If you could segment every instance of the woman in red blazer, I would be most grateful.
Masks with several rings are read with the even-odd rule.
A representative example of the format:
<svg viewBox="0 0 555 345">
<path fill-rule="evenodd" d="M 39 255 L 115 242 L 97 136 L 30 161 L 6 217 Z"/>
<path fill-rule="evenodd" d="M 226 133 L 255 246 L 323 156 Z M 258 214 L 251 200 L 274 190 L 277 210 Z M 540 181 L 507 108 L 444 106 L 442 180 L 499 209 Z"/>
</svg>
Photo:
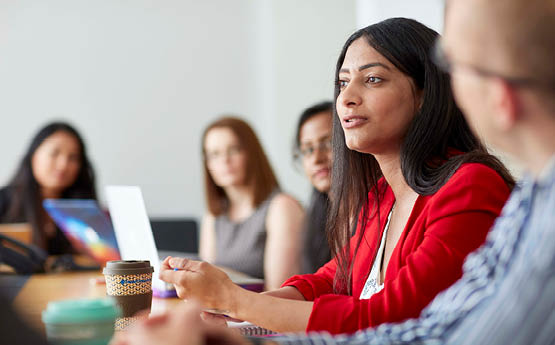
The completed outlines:
<svg viewBox="0 0 555 345">
<path fill-rule="evenodd" d="M 417 197 L 411 213 L 391 255 L 385 274 L 384 288 L 367 299 L 360 298 L 376 255 L 388 216 L 395 202 L 395 196 L 391 187 L 382 179 L 378 186 L 383 195 L 380 202 L 379 222 L 377 215 L 368 219 L 364 233 L 359 228 L 350 241 L 350 257 L 354 259 L 351 283 L 351 293 L 335 294 L 333 288 L 334 277 L 337 272 L 337 260 L 332 260 L 313 275 L 293 276 L 282 285 L 295 287 L 306 300 L 314 301 L 306 330 L 325 330 L 331 333 L 346 333 L 378 325 L 385 322 L 396 322 L 418 316 L 423 308 L 441 291 L 448 287 L 462 275 L 462 264 L 466 255 L 481 245 L 508 196 L 509 190 L 504 180 L 492 169 L 481 164 L 469 163 L 461 166 L 441 189 L 431 195 L 421 195 Z M 368 197 L 371 201 L 373 197 L 371 192 Z M 359 248 L 355 256 L 354 249 Z"/>
<path fill-rule="evenodd" d="M 314 274 L 292 277 L 279 290 L 258 294 L 238 288 L 222 271 L 206 263 L 177 258 L 167 258 L 162 265 L 161 278 L 174 284 L 180 298 L 197 298 L 207 308 L 219 310 L 230 316 L 279 332 L 326 330 L 333 333 L 343 333 L 418 316 L 421 310 L 440 292 L 461 277 L 463 258 L 480 245 L 507 198 L 513 183 L 509 173 L 495 157 L 491 156 L 470 130 L 451 94 L 448 75 L 440 71 L 428 57 L 438 33 L 413 20 L 393 18 L 357 31 L 346 41 L 337 63 L 336 73 L 332 181 L 327 229 L 334 258 Z M 351 238 L 352 229 L 356 222 L 356 234 Z"/>
</svg>

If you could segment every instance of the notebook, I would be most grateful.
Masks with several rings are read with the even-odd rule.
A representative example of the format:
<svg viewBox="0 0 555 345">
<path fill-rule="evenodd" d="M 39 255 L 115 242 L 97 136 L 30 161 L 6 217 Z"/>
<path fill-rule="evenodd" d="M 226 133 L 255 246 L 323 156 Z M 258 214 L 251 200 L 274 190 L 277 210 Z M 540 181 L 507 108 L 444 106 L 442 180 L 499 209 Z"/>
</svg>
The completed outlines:
<svg viewBox="0 0 555 345">
<path fill-rule="evenodd" d="M 236 322 L 228 321 L 227 324 L 228 327 L 231 328 L 239 329 L 241 335 L 246 336 L 263 336 L 278 335 L 278 333 L 261 327 L 248 322 Z"/>
<path fill-rule="evenodd" d="M 120 259 L 118 247 L 112 225 L 108 217 L 100 208 L 98 204 L 95 200 L 87 199 L 45 199 L 43 202 L 43 207 L 72 244 L 77 250 L 87 254 L 99 264 L 104 266 L 107 261 Z"/>
</svg>

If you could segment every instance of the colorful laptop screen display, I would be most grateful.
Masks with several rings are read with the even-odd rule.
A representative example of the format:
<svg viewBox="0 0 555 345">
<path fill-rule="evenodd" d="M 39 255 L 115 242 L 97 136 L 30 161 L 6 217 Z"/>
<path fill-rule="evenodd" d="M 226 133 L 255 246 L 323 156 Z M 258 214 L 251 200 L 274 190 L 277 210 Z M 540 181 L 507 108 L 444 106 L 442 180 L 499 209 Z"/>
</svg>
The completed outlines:
<svg viewBox="0 0 555 345">
<path fill-rule="evenodd" d="M 43 203 L 44 208 L 76 249 L 88 254 L 100 264 L 103 265 L 108 261 L 120 259 L 119 252 L 112 224 L 109 218 L 99 207 L 95 200 L 81 199 L 46 199 Z"/>
</svg>

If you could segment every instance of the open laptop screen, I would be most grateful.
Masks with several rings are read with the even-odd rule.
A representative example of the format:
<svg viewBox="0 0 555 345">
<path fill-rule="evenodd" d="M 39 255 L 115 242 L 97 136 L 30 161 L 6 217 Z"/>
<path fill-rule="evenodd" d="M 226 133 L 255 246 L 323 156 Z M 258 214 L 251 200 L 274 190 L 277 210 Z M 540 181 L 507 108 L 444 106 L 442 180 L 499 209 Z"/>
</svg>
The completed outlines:
<svg viewBox="0 0 555 345">
<path fill-rule="evenodd" d="M 106 195 L 112 221 L 119 246 L 121 255 L 123 260 L 149 260 L 155 271 L 153 277 L 153 289 L 165 289 L 165 283 L 161 281 L 158 277 L 160 269 L 160 262 L 156 246 L 147 213 L 141 190 L 138 186 L 106 186 Z"/>
<path fill-rule="evenodd" d="M 85 199 L 45 199 L 43 203 L 44 208 L 77 250 L 86 253 L 94 259 L 98 264 L 103 265 L 108 261 L 120 259 L 118 247 L 113 228 L 109 218 L 99 207 L 95 200 Z"/>
</svg>

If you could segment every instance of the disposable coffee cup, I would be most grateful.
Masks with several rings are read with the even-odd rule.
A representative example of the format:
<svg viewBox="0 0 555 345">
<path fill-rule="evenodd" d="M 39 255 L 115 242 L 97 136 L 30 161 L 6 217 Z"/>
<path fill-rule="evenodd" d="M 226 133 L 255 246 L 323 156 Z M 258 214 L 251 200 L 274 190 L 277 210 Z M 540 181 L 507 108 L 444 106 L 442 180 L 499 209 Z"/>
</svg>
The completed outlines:
<svg viewBox="0 0 555 345">
<path fill-rule="evenodd" d="M 136 315 L 139 311 L 148 310 L 150 313 L 152 298 L 152 275 L 154 270 L 149 261 L 137 261 L 130 260 L 126 261 L 108 261 L 103 271 L 106 281 L 107 295 L 113 299 L 121 311 L 121 317 L 116 318 L 115 331 L 123 330 L 138 319 Z"/>
<path fill-rule="evenodd" d="M 116 319 L 119 315 L 119 311 L 113 300 L 106 298 L 100 299 L 80 299 L 66 300 L 50 302 L 42 313 L 42 320 L 45 325 L 46 332 L 49 343 L 60 345 L 104 345 L 108 344 L 114 333 L 114 324 Z"/>
</svg>

